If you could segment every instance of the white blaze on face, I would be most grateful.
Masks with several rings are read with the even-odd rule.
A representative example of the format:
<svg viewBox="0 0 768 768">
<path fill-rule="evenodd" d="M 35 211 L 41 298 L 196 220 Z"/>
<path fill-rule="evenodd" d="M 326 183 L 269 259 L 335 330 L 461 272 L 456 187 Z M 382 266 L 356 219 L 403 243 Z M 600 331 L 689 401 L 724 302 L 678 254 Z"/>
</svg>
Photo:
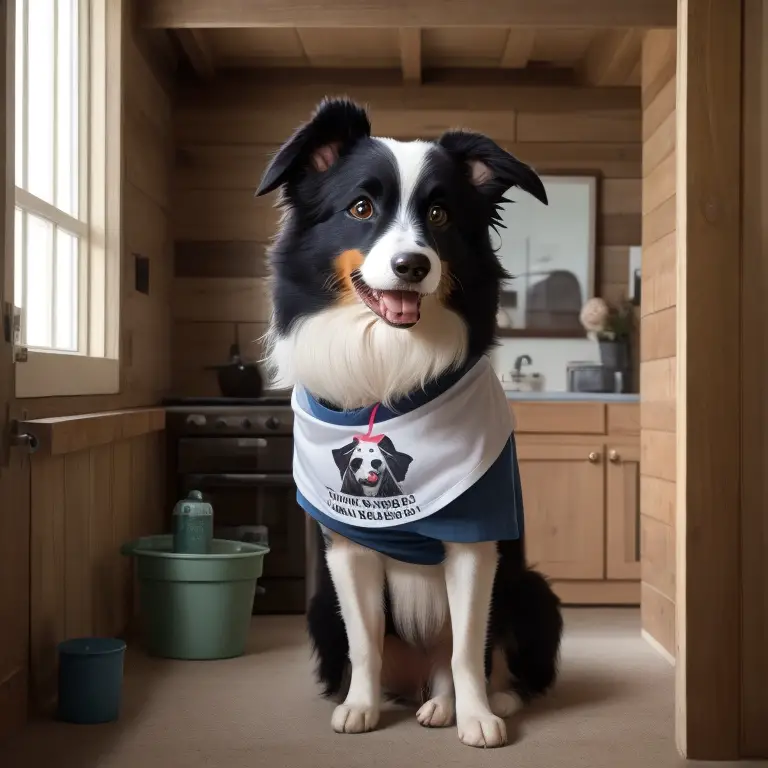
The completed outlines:
<svg viewBox="0 0 768 768">
<path fill-rule="evenodd" d="M 440 258 L 434 249 L 425 244 L 425 223 L 417 221 L 415 211 L 411 210 L 411 202 L 432 147 L 431 143 L 420 141 L 404 142 L 383 138 L 376 138 L 393 154 L 398 170 L 400 187 L 398 209 L 391 223 L 371 248 L 360 270 L 363 279 L 369 287 L 378 290 L 413 290 L 423 294 L 431 294 L 437 290 L 441 276 Z M 392 260 L 397 254 L 420 253 L 426 255 L 430 262 L 430 271 L 420 283 L 405 285 L 392 270 Z"/>
</svg>

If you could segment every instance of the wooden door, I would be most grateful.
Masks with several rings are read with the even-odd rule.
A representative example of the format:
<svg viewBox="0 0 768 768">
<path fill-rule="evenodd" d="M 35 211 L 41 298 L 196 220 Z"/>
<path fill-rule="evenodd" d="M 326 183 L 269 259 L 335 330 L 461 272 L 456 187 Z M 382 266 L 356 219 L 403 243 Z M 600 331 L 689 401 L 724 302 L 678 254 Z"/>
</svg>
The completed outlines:
<svg viewBox="0 0 768 768">
<path fill-rule="evenodd" d="M 25 452 L 9 445 L 9 421 L 15 416 L 13 355 L 11 344 L 5 332 L 0 332 L 0 742 L 21 727 L 27 719 L 30 578 L 29 563 L 30 542 L 29 459 Z M 14 2 L 0 2 L 0 39 L 3 45 L 3 53 L 0 57 L 0 82 L 4 87 L 4 97 L 0 99 L 0 126 L 5 128 L 4 141 L 0 143 L 0 177 L 6 181 L 0 187 L 0 240 L 0 306 L 5 317 L 6 306 L 13 302 L 13 71 L 13 16 Z"/>
<path fill-rule="evenodd" d="M 531 565 L 553 579 L 600 579 L 604 577 L 604 514 L 605 506 L 603 445 L 599 442 L 586 441 L 576 444 L 535 443 L 522 436 L 518 438 L 518 453 L 524 501 L 526 548 L 527 558 Z"/>
<path fill-rule="evenodd" d="M 631 445 L 608 445 L 607 449 L 606 476 L 606 575 L 608 579 L 639 579 L 641 575 L 640 557 L 639 508 L 639 475 L 640 453 L 639 446 Z"/>
</svg>

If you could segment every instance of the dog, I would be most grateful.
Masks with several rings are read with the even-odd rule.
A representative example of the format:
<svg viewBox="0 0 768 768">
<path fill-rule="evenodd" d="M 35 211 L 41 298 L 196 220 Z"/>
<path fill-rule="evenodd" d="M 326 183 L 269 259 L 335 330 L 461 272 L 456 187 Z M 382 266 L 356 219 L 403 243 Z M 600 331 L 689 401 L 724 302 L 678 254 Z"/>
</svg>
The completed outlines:
<svg viewBox="0 0 768 768">
<path fill-rule="evenodd" d="M 294 387 L 295 474 L 299 502 L 321 525 L 324 552 L 318 586 L 306 617 L 324 695 L 339 700 L 330 723 L 338 733 L 359 733 L 376 729 L 383 695 L 416 700 L 418 723 L 430 728 L 456 724 L 460 741 L 474 747 L 499 747 L 507 742 L 505 719 L 527 701 L 548 691 L 556 679 L 562 630 L 560 603 L 546 579 L 526 564 L 520 483 L 508 406 L 486 358 L 495 342 L 500 283 L 508 277 L 491 245 L 490 230 L 501 225 L 499 207 L 507 191 L 516 187 L 546 204 L 546 192 L 536 172 L 482 134 L 451 129 L 435 141 L 400 141 L 372 136 L 367 110 L 344 97 L 325 99 L 270 160 L 256 195 L 278 191 L 282 218 L 269 252 L 272 316 L 265 342 L 275 387 Z M 350 441 L 347 434 L 368 418 L 368 432 Z M 499 518 L 481 532 L 487 509 Z M 508 501 L 494 491 L 501 487 L 514 492 Z M 332 487 L 331 476 L 341 473 L 342 488 Z"/>
<path fill-rule="evenodd" d="M 412 457 L 396 450 L 391 440 L 385 437 L 377 443 L 367 442 L 356 439 L 344 447 L 333 451 L 333 455 L 342 477 L 341 492 L 358 496 L 389 497 L 404 495 L 400 484 L 405 478 L 408 467 L 412 461 Z"/>
</svg>

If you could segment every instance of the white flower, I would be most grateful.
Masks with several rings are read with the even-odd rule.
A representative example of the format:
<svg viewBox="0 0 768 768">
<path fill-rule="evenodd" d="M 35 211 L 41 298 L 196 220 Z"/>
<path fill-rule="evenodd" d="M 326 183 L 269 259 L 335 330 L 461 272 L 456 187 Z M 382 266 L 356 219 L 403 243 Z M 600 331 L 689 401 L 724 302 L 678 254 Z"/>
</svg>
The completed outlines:
<svg viewBox="0 0 768 768">
<path fill-rule="evenodd" d="M 610 314 L 610 310 L 606 302 L 601 297 L 595 297 L 588 300 L 583 306 L 580 315 L 580 321 L 583 327 L 588 331 L 596 333 L 603 333 L 606 328 L 606 324 Z"/>
</svg>

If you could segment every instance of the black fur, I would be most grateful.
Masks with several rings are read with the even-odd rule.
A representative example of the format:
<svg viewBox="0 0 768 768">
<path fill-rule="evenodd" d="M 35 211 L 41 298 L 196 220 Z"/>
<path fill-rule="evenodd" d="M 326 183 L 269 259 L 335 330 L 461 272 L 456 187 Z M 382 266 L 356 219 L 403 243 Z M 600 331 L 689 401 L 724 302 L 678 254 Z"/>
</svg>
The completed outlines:
<svg viewBox="0 0 768 768">
<path fill-rule="evenodd" d="M 257 193 L 264 194 L 281 187 L 284 218 L 271 252 L 276 331 L 284 334 L 298 318 L 321 311 L 337 300 L 340 289 L 334 278 L 333 261 L 343 249 L 355 248 L 365 254 L 389 224 L 387 216 L 399 207 L 398 171 L 389 148 L 372 138 L 366 111 L 345 100 L 327 100 L 278 152 L 266 172 Z M 464 319 L 469 331 L 469 356 L 484 355 L 494 343 L 500 285 L 507 276 L 491 246 L 489 229 L 500 225 L 498 210 L 508 189 L 518 186 L 546 204 L 546 193 L 537 173 L 482 135 L 464 131 L 449 131 L 434 143 L 412 199 L 419 218 L 424 221 L 429 207 L 438 203 L 450 212 L 450 226 L 434 230 L 424 223 L 420 236 L 437 250 L 455 280 L 444 302 Z M 491 648 L 502 647 L 515 681 L 516 691 L 525 701 L 545 692 L 555 680 L 562 627 L 559 601 L 543 576 L 527 567 L 523 540 L 498 543 L 499 561 L 488 625 L 487 674 L 491 674 Z M 308 627 L 317 657 L 317 675 L 326 696 L 340 694 L 348 665 L 348 642 L 325 556 L 319 558 L 318 589 L 308 610 Z M 364 193 L 384 214 L 370 221 L 355 220 L 346 213 L 350 205 Z M 310 161 L 313 151 L 330 144 L 336 147 L 339 158 L 325 171 L 314 170 Z M 491 177 L 479 185 L 473 183 L 470 164 L 479 159 L 491 170 Z M 335 451 L 335 459 L 343 478 L 347 472 L 354 443 Z M 386 634 L 397 634 L 389 604 L 389 594 L 384 594 Z"/>
</svg>

